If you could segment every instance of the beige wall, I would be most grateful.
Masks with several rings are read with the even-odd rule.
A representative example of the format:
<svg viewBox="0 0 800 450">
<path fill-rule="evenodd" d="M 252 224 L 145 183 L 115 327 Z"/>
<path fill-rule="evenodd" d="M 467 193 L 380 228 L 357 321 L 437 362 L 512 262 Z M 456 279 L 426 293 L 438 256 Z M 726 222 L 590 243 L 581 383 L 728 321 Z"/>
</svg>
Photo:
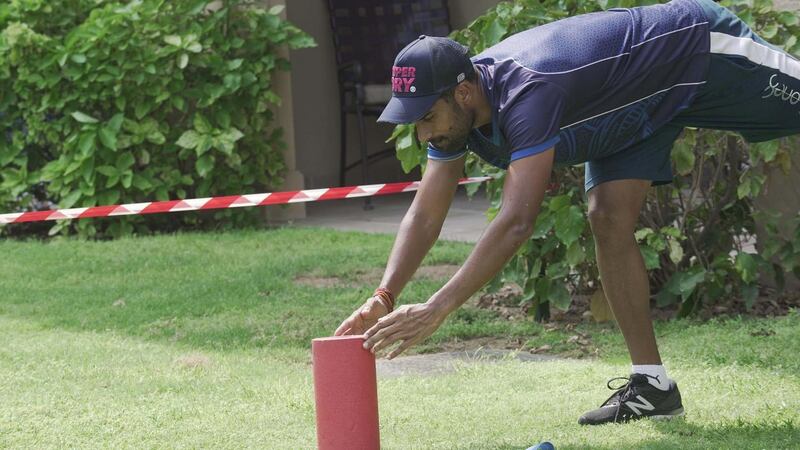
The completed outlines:
<svg viewBox="0 0 800 450">
<path fill-rule="evenodd" d="M 338 183 L 340 127 L 338 89 L 335 59 L 326 0 L 292 0 L 288 2 L 288 19 L 313 36 L 318 44 L 317 48 L 294 51 L 291 55 L 292 67 L 291 78 L 297 169 L 304 175 L 306 188 L 333 186 Z M 461 28 L 491 6 L 497 4 L 499 0 L 449 0 L 452 27 Z M 372 167 L 368 183 L 417 178 L 419 173 L 403 174 L 398 161 L 393 157 L 382 160 Z M 375 118 L 368 118 L 367 133 L 370 153 L 388 147 L 384 142 L 391 132 L 392 126 L 374 123 Z M 355 124 L 352 115 L 348 120 L 352 126 L 348 135 L 350 161 L 357 160 L 358 154 Z M 360 168 L 348 172 L 347 184 L 361 183 Z"/>
<path fill-rule="evenodd" d="M 767 179 L 762 193 L 754 201 L 757 210 L 771 214 L 780 213 L 785 220 L 779 222 L 779 231 L 782 237 L 787 239 L 791 238 L 793 231 L 790 226 L 791 219 L 795 218 L 800 210 L 800 183 L 796 180 L 800 179 L 800 152 L 796 152 L 791 156 L 792 166 L 787 175 L 780 168 L 774 167 L 767 171 Z M 800 280 L 789 273 L 785 273 L 787 283 L 786 288 L 790 290 L 800 290 Z M 764 232 L 762 224 L 756 224 L 759 235 Z M 758 241 L 757 248 L 762 249 L 764 244 Z M 763 282 L 771 285 L 771 280 L 765 278 Z"/>
<path fill-rule="evenodd" d="M 464 28 L 476 18 L 500 2 L 497 0 L 450 0 L 449 4 L 450 6 L 451 23 L 454 29 Z"/>
<path fill-rule="evenodd" d="M 281 106 L 273 108 L 276 116 L 277 125 L 281 127 L 284 132 L 284 139 L 286 146 L 283 153 L 286 168 L 283 185 L 277 188 L 281 190 L 297 190 L 304 189 L 304 178 L 297 167 L 297 148 L 295 139 L 296 133 L 294 126 L 296 122 L 294 113 L 295 101 L 293 96 L 292 75 L 286 72 L 276 71 L 273 81 L 275 93 L 283 100 Z M 260 209 L 266 220 L 270 222 L 281 222 L 289 220 L 304 218 L 306 214 L 305 203 L 296 203 L 291 205 L 271 206 Z M 269 7 L 286 4 L 286 0 L 261 0 Z M 281 57 L 290 58 L 289 49 L 281 49 Z M 285 8 L 280 15 L 287 19 L 287 11 Z M 219 6 L 212 3 L 212 7 Z"/>
<path fill-rule="evenodd" d="M 791 10 L 800 10 L 800 0 L 775 0 L 774 5 L 776 9 Z"/>
</svg>

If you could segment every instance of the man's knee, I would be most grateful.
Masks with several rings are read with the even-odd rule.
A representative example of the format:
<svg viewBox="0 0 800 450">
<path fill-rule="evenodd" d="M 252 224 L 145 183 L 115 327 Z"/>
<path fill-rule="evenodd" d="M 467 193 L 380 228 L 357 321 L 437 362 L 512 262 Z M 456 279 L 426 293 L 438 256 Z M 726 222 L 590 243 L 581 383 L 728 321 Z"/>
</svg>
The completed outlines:
<svg viewBox="0 0 800 450">
<path fill-rule="evenodd" d="M 633 235 L 639 216 L 640 211 L 651 182 L 647 180 L 630 179 L 632 180 L 618 180 L 599 185 L 589 192 L 588 217 L 596 241 L 600 246 L 627 244 L 633 241 Z"/>
<path fill-rule="evenodd" d="M 595 204 L 589 206 L 588 217 L 595 240 L 598 245 L 612 245 L 618 243 L 630 241 L 633 235 L 636 223 L 636 219 L 632 220 L 620 211 L 600 205 Z"/>
</svg>

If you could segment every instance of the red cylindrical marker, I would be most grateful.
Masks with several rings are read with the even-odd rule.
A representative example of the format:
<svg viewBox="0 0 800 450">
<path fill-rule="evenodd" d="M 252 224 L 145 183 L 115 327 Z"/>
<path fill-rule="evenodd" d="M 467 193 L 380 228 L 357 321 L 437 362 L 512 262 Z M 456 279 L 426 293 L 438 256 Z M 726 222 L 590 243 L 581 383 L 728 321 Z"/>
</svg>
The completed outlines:
<svg viewBox="0 0 800 450">
<path fill-rule="evenodd" d="M 374 354 L 363 348 L 364 336 L 339 336 L 313 339 L 312 344 L 312 351 L 316 412 L 318 450 L 376 450 L 380 448 L 376 371 Z"/>
</svg>

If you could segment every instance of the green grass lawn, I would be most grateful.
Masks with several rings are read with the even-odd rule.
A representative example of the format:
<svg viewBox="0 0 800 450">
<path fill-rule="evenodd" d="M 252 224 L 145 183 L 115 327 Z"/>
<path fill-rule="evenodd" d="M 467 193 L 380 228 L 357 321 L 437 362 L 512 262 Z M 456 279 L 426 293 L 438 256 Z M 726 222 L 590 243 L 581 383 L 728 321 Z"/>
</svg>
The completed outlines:
<svg viewBox="0 0 800 450">
<path fill-rule="evenodd" d="M 305 229 L 286 229 L 215 234 L 190 234 L 100 242 L 65 241 L 0 243 L 0 448 L 253 448 L 302 449 L 315 447 L 314 410 L 309 348 L 311 338 L 327 335 L 375 288 L 363 278 L 384 264 L 392 237 Z M 687 419 L 668 423 L 648 422 L 588 428 L 577 426 L 577 416 L 607 398 L 606 378 L 626 374 L 629 365 L 620 334 L 611 325 L 582 325 L 576 330 L 589 334 L 599 356 L 542 363 L 504 362 L 465 366 L 450 374 L 384 379 L 379 382 L 382 446 L 391 449 L 522 449 L 544 439 L 554 442 L 557 448 L 771 449 L 800 447 L 800 313 L 777 319 L 732 319 L 702 322 L 682 320 L 656 325 L 669 373 L 680 383 Z M 453 316 L 420 350 L 432 351 L 445 342 L 482 336 L 513 337 L 533 347 L 548 343 L 561 352 L 573 350 L 563 342 L 573 332 L 549 331 L 531 321 L 504 322 L 487 311 L 466 307 Z M 469 245 L 440 242 L 425 264 L 458 264 L 468 255 Z M 403 293 L 403 302 L 425 301 L 444 280 L 418 279 Z M 296 283 L 297 276 L 338 277 L 340 282 L 317 287 Z"/>
</svg>

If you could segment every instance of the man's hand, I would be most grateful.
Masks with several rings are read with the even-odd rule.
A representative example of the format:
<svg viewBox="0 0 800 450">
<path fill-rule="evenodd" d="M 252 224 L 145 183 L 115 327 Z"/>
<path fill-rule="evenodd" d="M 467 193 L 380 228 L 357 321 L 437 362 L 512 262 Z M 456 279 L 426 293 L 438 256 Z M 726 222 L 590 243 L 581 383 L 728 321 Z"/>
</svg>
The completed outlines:
<svg viewBox="0 0 800 450">
<path fill-rule="evenodd" d="M 376 324 L 366 331 L 366 339 L 364 347 L 375 353 L 401 340 L 402 342 L 398 347 L 388 354 L 387 358 L 391 359 L 425 339 L 435 332 L 447 316 L 447 312 L 433 303 L 404 305 L 392 313 L 378 320 Z"/>
<path fill-rule="evenodd" d="M 367 300 L 364 304 L 350 315 L 336 330 L 334 336 L 347 335 L 353 335 L 364 334 L 365 331 L 377 323 L 379 319 L 387 314 L 388 310 L 378 297 L 374 296 Z"/>
</svg>

